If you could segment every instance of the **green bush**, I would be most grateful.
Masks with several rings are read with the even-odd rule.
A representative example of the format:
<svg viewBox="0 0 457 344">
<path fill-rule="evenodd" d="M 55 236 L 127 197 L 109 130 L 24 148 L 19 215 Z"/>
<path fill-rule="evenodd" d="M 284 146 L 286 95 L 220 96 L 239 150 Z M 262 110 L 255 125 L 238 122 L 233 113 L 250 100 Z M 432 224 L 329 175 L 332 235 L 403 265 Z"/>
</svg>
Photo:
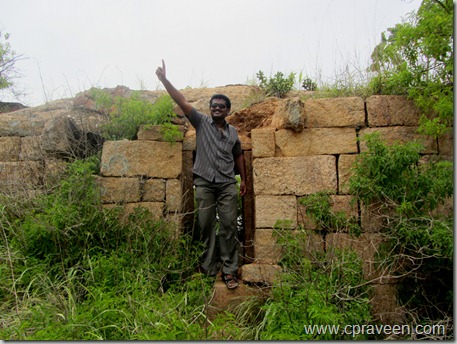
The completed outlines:
<svg viewBox="0 0 457 344">
<path fill-rule="evenodd" d="M 267 96 L 275 96 L 279 98 L 284 98 L 288 92 L 292 90 L 295 82 L 295 73 L 290 73 L 287 79 L 282 72 L 277 72 L 273 77 L 267 78 L 261 70 L 256 75 L 260 82 L 260 88 L 265 92 Z"/>
<path fill-rule="evenodd" d="M 77 161 L 69 165 L 66 175 L 53 189 L 23 204 L 0 202 L 0 238 L 0 310 L 1 316 L 0 335 L 1 339 L 26 340 L 79 340 L 188 339 L 195 340 L 211 336 L 212 329 L 205 331 L 206 315 L 205 306 L 211 296 L 210 289 L 212 280 L 194 272 L 197 265 L 200 248 L 192 243 L 188 236 L 175 237 L 173 224 L 165 221 L 153 221 L 146 210 L 138 208 L 125 223 L 119 220 L 119 210 L 101 208 L 99 192 L 93 177 L 98 161 Z M 18 212 L 14 207 L 22 207 Z"/>
<path fill-rule="evenodd" d="M 397 94 L 408 95 L 423 111 L 424 115 L 421 121 L 421 132 L 437 137 L 451 130 L 453 123 L 453 108 L 454 100 L 453 96 L 454 44 L 454 6 L 452 0 L 423 0 L 418 11 L 413 13 L 403 22 L 388 30 L 387 34 L 383 32 L 381 41 L 372 53 L 372 62 L 371 69 L 375 74 L 370 83 L 376 94 Z"/>
<path fill-rule="evenodd" d="M 103 137 L 110 140 L 135 139 L 137 135 L 138 130 L 141 125 L 160 125 L 165 140 L 172 142 L 182 139 L 183 135 L 172 122 L 176 115 L 173 110 L 174 106 L 171 97 L 167 95 L 160 96 L 153 104 L 141 98 L 139 92 L 134 92 L 129 98 L 119 97 L 113 97 L 107 92 L 96 88 L 92 88 L 90 93 L 96 102 L 96 106 L 99 110 L 109 114 L 110 118 L 109 122 L 103 126 L 102 131 Z"/>
<path fill-rule="evenodd" d="M 406 309 L 410 310 L 410 314 L 418 314 L 412 321 L 430 323 L 454 316 L 451 303 L 453 292 L 452 284 L 453 258 L 453 215 L 437 210 L 453 198 L 453 163 L 432 157 L 426 163 L 421 155 L 422 145 L 413 142 L 388 146 L 381 140 L 379 134 L 372 134 L 365 137 L 368 150 L 361 153 L 356 162 L 349 183 L 350 193 L 357 197 L 363 207 L 377 217 L 383 219 L 383 233 L 386 238 L 379 265 L 388 275 L 401 277 L 400 299 Z"/>
<path fill-rule="evenodd" d="M 257 330 L 257 339 L 266 340 L 331 340 L 368 339 L 365 334 L 354 338 L 341 330 L 346 324 L 367 324 L 371 321 L 369 299 L 362 275 L 362 261 L 353 251 L 330 249 L 325 252 L 310 252 L 306 244 L 308 235 L 305 230 L 298 229 L 293 231 L 283 230 L 274 231 L 279 245 L 283 246 L 283 254 L 279 264 L 283 267 L 283 272 L 279 278 L 273 285 L 270 297 L 262 307 L 264 317 L 258 321 Z M 308 326 L 321 326 L 340 326 L 340 331 L 333 333 L 329 331 L 320 333 L 307 331 Z"/>
</svg>

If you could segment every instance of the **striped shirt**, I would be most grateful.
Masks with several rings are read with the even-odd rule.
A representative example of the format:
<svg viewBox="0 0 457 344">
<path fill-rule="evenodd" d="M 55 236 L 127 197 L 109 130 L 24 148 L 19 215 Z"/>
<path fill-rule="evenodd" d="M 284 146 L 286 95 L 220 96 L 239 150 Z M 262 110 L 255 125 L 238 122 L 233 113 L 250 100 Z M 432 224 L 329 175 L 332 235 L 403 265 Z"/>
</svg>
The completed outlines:
<svg viewBox="0 0 457 344">
<path fill-rule="evenodd" d="M 211 182 L 221 183 L 226 182 L 236 182 L 235 175 L 235 165 L 234 158 L 242 154 L 241 145 L 237 131 L 234 127 L 225 122 L 223 130 L 219 130 L 212 118 L 199 112 L 194 107 L 188 117 L 189 121 L 196 130 L 196 140 L 197 144 L 196 153 L 196 158 L 193 169 L 193 173 Z"/>
</svg>

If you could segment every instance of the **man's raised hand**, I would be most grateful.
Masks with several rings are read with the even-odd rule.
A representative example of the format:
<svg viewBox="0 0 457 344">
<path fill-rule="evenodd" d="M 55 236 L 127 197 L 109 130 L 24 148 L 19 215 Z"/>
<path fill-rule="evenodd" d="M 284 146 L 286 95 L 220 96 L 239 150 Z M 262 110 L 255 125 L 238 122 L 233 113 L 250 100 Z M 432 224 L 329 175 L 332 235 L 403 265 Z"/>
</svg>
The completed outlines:
<svg viewBox="0 0 457 344">
<path fill-rule="evenodd" d="M 156 74 L 159 80 L 162 81 L 166 79 L 166 68 L 164 60 L 162 58 L 162 67 L 158 67 L 156 71 Z"/>
</svg>

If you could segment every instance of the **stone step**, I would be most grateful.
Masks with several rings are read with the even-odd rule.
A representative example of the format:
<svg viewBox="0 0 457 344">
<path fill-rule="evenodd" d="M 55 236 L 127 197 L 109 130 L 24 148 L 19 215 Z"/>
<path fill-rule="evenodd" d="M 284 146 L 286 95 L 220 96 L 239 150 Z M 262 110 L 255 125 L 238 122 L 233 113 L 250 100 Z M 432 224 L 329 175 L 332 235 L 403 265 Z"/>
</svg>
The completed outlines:
<svg viewBox="0 0 457 344">
<path fill-rule="evenodd" d="M 266 298 L 269 293 L 271 284 L 275 281 L 282 269 L 278 265 L 253 263 L 244 265 L 239 270 L 239 286 L 234 289 L 228 289 L 222 279 L 220 273 L 217 277 L 213 289 L 213 295 L 208 307 L 208 316 L 210 320 L 215 318 L 220 312 L 233 310 L 236 306 L 252 297 Z"/>
<path fill-rule="evenodd" d="M 240 283 L 238 287 L 233 289 L 228 289 L 222 279 L 218 276 L 213 288 L 213 294 L 210 302 L 208 306 L 208 313 L 207 313 L 209 320 L 213 320 L 218 314 L 227 311 L 233 311 L 237 305 L 253 297 L 265 298 L 269 292 L 270 287 L 261 287 L 256 285 L 246 284 L 239 279 Z"/>
</svg>

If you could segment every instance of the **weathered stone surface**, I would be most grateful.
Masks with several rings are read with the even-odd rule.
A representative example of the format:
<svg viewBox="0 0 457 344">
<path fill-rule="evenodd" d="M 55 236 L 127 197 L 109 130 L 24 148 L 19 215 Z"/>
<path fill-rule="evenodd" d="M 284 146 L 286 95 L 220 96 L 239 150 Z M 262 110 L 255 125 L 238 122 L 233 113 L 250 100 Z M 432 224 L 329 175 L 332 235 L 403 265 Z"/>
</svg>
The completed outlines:
<svg viewBox="0 0 457 344">
<path fill-rule="evenodd" d="M 409 100 L 405 97 L 392 95 L 375 95 L 370 97 L 366 100 L 366 104 L 368 117 L 368 125 L 371 127 L 396 126 L 402 125 L 403 126 L 418 126 L 421 112 L 414 104 L 413 101 Z"/>
<path fill-rule="evenodd" d="M 297 132 L 301 132 L 305 126 L 304 109 L 304 105 L 298 96 L 294 98 L 290 98 L 280 101 L 272 118 L 271 126 L 278 129 L 290 129 Z"/>
<path fill-rule="evenodd" d="M 28 107 L 23 105 L 23 104 L 16 102 L 4 102 L 0 101 L 0 114 L 3 113 L 13 112 L 19 110 L 26 108 Z"/>
<path fill-rule="evenodd" d="M 18 161 L 21 148 L 21 138 L 19 137 L 0 137 L 0 161 Z"/>
<path fill-rule="evenodd" d="M 297 224 L 297 204 L 296 197 L 292 195 L 282 196 L 258 195 L 255 200 L 256 218 L 256 228 L 274 228 L 278 221 L 278 219 L 285 228 L 294 228 Z"/>
<path fill-rule="evenodd" d="M 241 147 L 243 151 L 251 151 L 252 149 L 252 142 L 251 138 L 241 133 L 238 133 L 241 144 Z"/>
<path fill-rule="evenodd" d="M 271 127 L 272 118 L 280 101 L 277 97 L 270 97 L 253 103 L 249 106 L 239 111 L 235 111 L 226 119 L 228 123 L 234 126 L 240 134 L 249 136 L 249 134 L 253 129 Z"/>
<path fill-rule="evenodd" d="M 255 263 L 260 264 L 277 264 L 281 257 L 282 247 L 277 244 L 276 239 L 273 235 L 273 229 L 261 228 L 256 228 L 254 239 Z"/>
<path fill-rule="evenodd" d="M 262 288 L 245 284 L 240 282 L 239 287 L 229 290 L 219 276 L 214 284 L 214 288 L 212 294 L 212 298 L 208 307 L 208 318 L 212 320 L 220 313 L 224 311 L 233 312 L 236 306 L 245 301 L 253 297 L 258 297 L 263 298 L 267 295 L 266 288 Z M 224 338 L 221 336 L 217 338 Z"/>
<path fill-rule="evenodd" d="M 55 185 L 56 182 L 60 180 L 62 176 L 65 172 L 68 166 L 66 162 L 61 160 L 55 159 L 46 159 L 44 162 L 44 166 L 43 181 L 45 185 Z"/>
<path fill-rule="evenodd" d="M 196 132 L 194 128 L 190 126 L 185 135 L 183 139 L 183 148 L 181 148 L 185 151 L 192 151 L 196 150 Z"/>
<path fill-rule="evenodd" d="M 352 202 L 354 197 L 345 195 L 330 195 L 330 201 L 331 211 L 335 214 L 339 213 L 343 213 L 348 221 L 351 220 L 357 222 L 358 215 L 357 204 Z M 315 219 L 311 216 L 306 213 L 306 206 L 305 206 L 299 202 L 298 205 L 298 224 L 302 226 L 307 229 L 324 229 L 324 226 L 329 224 L 321 224 L 317 223 Z M 348 223 L 344 224 L 344 223 L 338 228 L 331 228 L 331 230 L 340 232 L 341 231 L 348 231 Z"/>
<path fill-rule="evenodd" d="M 166 206 L 168 212 L 181 212 L 183 204 L 182 200 L 183 196 L 182 192 L 181 181 L 177 179 L 168 179 L 166 182 Z"/>
<path fill-rule="evenodd" d="M 117 203 L 140 202 L 140 182 L 138 178 L 125 178 L 103 177 L 98 177 L 97 182 L 100 188 L 101 199 L 103 203 Z"/>
<path fill-rule="evenodd" d="M 442 155 L 453 156 L 454 154 L 454 137 L 453 133 L 449 133 L 444 135 L 438 139 L 438 144 L 439 154 Z"/>
<path fill-rule="evenodd" d="M 73 108 L 73 101 L 70 99 L 64 99 L 53 101 L 46 104 L 31 108 L 27 108 L 9 113 L 0 115 L 0 136 L 29 136 L 40 135 L 46 124 L 49 120 L 64 117 L 70 118 L 77 126 L 79 130 L 84 131 L 99 132 L 100 125 L 106 122 L 107 118 L 91 111 L 78 110 Z"/>
<path fill-rule="evenodd" d="M 336 166 L 336 158 L 333 156 L 302 156 L 304 157 L 270 158 L 262 158 L 254 159 L 253 164 L 254 186 L 254 191 L 256 195 L 266 194 L 275 195 L 292 195 L 301 196 L 321 191 L 325 191 L 331 193 L 336 193 L 337 189 Z"/>
<path fill-rule="evenodd" d="M 182 144 L 178 142 L 173 144 L 166 142 L 144 141 L 132 141 L 124 140 L 122 141 L 108 141 L 104 143 L 103 148 L 101 166 L 101 175 L 106 176 L 124 176 L 128 177 L 137 176 L 143 176 L 157 178 L 176 178 L 180 175 L 182 166 Z"/>
<path fill-rule="evenodd" d="M 407 318 L 404 307 L 400 306 L 397 301 L 397 284 L 375 284 L 371 286 L 370 293 L 370 299 L 372 307 L 371 312 L 374 321 L 382 324 L 397 325 L 407 323 Z"/>
<path fill-rule="evenodd" d="M 281 267 L 277 265 L 271 264 L 264 264 L 254 263 L 252 264 L 246 264 L 241 267 L 241 273 L 243 281 L 251 283 L 263 283 L 271 285 L 275 281 L 276 281 L 282 271 Z"/>
<path fill-rule="evenodd" d="M 276 156 L 283 156 L 287 157 L 316 155 L 339 154 L 357 153 L 357 140 L 355 128 L 315 128 L 311 129 L 304 129 L 300 134 L 289 130 L 279 130 L 275 132 Z"/>
<path fill-rule="evenodd" d="M 309 99 L 305 101 L 304 111 L 307 121 L 306 126 L 310 128 L 327 127 L 361 127 L 365 126 L 365 107 L 363 99 L 359 97 L 348 97 L 346 98 L 335 98 L 313 99 Z"/>
<path fill-rule="evenodd" d="M 352 174 L 352 167 L 356 160 L 358 155 L 355 154 L 351 155 L 340 155 L 338 161 L 338 192 L 341 194 L 347 194 L 349 191 L 349 180 Z"/>
<path fill-rule="evenodd" d="M 22 160 L 40 160 L 46 158 L 46 155 L 41 146 L 41 142 L 42 138 L 40 134 L 40 136 L 33 136 L 21 137 L 21 141 L 19 159 Z"/>
<path fill-rule="evenodd" d="M 370 233 L 379 233 L 388 226 L 389 221 L 389 217 L 393 217 L 397 215 L 393 208 L 386 209 L 384 204 L 377 203 L 373 203 L 368 206 L 361 204 L 361 221 L 362 231 Z"/>
<path fill-rule="evenodd" d="M 143 192 L 142 201 L 147 202 L 162 202 L 165 200 L 166 186 L 166 181 L 163 179 L 149 179 L 144 181 L 143 188 Z"/>
<path fill-rule="evenodd" d="M 212 95 L 219 93 L 223 94 L 230 98 L 231 102 L 231 112 L 238 111 L 244 107 L 244 100 L 249 97 L 253 87 L 242 85 L 228 85 L 226 86 L 211 88 L 190 88 L 182 89 L 181 92 L 186 98 L 198 111 L 208 114 L 209 112 L 209 102 Z"/>
<path fill-rule="evenodd" d="M 380 260 L 377 256 L 380 244 L 383 242 L 383 238 L 380 234 L 372 233 L 364 233 L 357 237 L 344 233 L 329 233 L 326 237 L 326 251 L 329 252 L 333 249 L 351 249 L 355 251 L 363 263 L 363 270 L 364 278 L 368 280 L 375 280 L 379 281 L 380 276 L 382 275 L 382 271 L 378 271 L 376 268 Z M 384 282 L 388 280 L 387 276 L 384 281 Z"/>
<path fill-rule="evenodd" d="M 395 143 L 404 143 L 414 141 L 418 141 L 424 145 L 424 154 L 437 154 L 437 145 L 436 140 L 430 137 L 418 134 L 417 131 L 418 127 L 398 126 L 391 126 L 393 127 L 373 128 L 365 128 L 360 131 L 359 135 L 362 140 L 360 143 L 360 149 L 362 152 L 367 150 L 366 142 L 363 139 L 364 135 L 373 133 L 374 132 L 379 132 L 382 140 L 388 145 L 391 145 Z"/>
<path fill-rule="evenodd" d="M 251 131 L 252 147 L 253 158 L 266 157 L 274 157 L 275 153 L 275 128 L 266 128 L 264 129 L 254 129 Z"/>
<path fill-rule="evenodd" d="M 43 166 L 39 162 L 33 161 L 20 161 L 16 162 L 0 162 L 0 180 L 1 190 L 5 192 L 25 189 L 39 185 L 42 181 L 43 173 Z"/>
<path fill-rule="evenodd" d="M 162 131 L 162 127 L 159 125 L 153 125 L 149 126 L 140 126 L 140 127 L 137 134 L 138 138 L 138 140 L 155 141 L 166 142 L 163 135 Z M 178 126 L 178 130 L 184 135 L 186 131 L 185 127 L 183 126 Z M 178 142 L 181 142 L 183 138 L 175 140 Z"/>
<path fill-rule="evenodd" d="M 99 151 L 103 140 L 100 135 L 93 132 L 86 132 L 80 129 L 72 118 L 68 116 L 58 116 L 47 121 L 42 132 L 41 148 L 49 155 L 63 158 L 70 157 L 86 157 L 94 154 Z"/>
</svg>

